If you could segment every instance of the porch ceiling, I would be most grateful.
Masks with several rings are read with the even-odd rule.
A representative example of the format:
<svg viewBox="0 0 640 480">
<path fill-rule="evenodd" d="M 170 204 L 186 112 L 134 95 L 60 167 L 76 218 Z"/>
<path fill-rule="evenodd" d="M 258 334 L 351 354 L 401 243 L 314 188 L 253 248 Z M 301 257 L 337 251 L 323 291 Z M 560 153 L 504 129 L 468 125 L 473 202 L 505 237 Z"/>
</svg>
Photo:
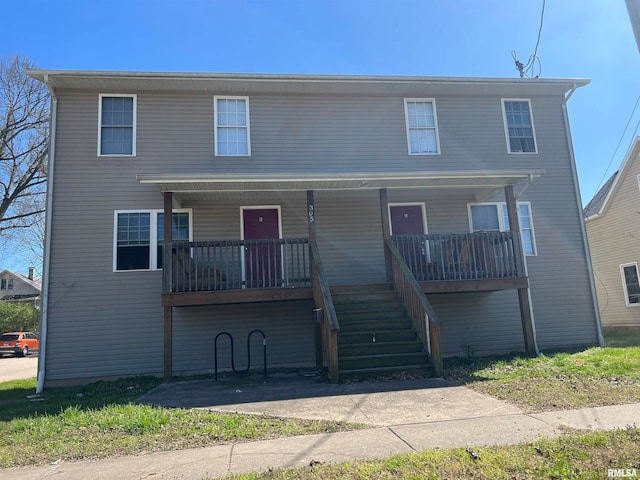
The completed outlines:
<svg viewBox="0 0 640 480">
<path fill-rule="evenodd" d="M 427 188 L 440 189 L 466 189 L 477 190 L 502 188 L 509 185 L 515 185 L 544 175 L 545 170 L 516 170 L 509 171 L 429 172 L 386 174 L 356 173 L 331 174 L 262 175 L 258 176 L 238 174 L 138 174 L 136 177 L 140 184 L 157 184 L 162 192 L 186 193 L 209 192 L 291 191 L 321 190 L 380 189 L 384 188 L 393 189 Z"/>
</svg>

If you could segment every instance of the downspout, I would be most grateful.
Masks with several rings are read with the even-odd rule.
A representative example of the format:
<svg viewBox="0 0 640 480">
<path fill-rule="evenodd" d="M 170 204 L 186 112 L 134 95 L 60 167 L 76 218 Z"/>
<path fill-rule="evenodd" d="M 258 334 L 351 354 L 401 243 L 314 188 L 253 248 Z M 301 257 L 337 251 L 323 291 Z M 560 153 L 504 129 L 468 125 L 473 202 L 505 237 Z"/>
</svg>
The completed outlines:
<svg viewBox="0 0 640 480">
<path fill-rule="evenodd" d="M 587 236 L 582 206 L 580 189 L 577 174 L 575 156 L 573 147 L 566 103 L 578 87 L 574 83 L 570 92 L 564 98 L 562 104 L 565 128 L 568 142 L 571 170 L 576 198 L 576 203 L 579 213 L 579 220 L 587 266 L 590 289 L 596 323 L 599 347 L 604 347 L 604 340 L 598 303 L 596 293 L 593 268 Z"/>
<path fill-rule="evenodd" d="M 43 289 L 42 294 L 40 332 L 40 340 L 38 360 L 38 372 L 37 379 L 36 394 L 41 394 L 44 388 L 46 365 L 46 351 L 48 328 L 48 317 L 50 270 L 51 228 L 52 222 L 53 190 L 56 136 L 57 106 L 57 98 L 54 90 L 50 83 L 48 73 L 44 77 L 44 82 L 49 90 L 51 99 L 51 107 L 49 137 L 48 168 L 47 181 L 45 235 L 45 242 L 43 256 L 43 280 L 42 285 Z"/>
</svg>

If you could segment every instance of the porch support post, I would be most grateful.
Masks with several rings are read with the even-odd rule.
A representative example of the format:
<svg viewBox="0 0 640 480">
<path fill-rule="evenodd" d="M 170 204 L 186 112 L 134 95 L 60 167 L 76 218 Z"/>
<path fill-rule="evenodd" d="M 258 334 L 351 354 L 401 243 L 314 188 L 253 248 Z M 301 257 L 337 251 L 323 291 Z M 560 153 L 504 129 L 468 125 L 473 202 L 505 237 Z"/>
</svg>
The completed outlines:
<svg viewBox="0 0 640 480">
<path fill-rule="evenodd" d="M 525 275 L 524 260 L 524 253 L 521 240 L 517 204 L 512 185 L 505 186 L 505 197 L 510 228 L 511 232 L 513 232 L 515 261 L 517 272 L 521 275 Z M 524 338 L 525 350 L 528 355 L 536 355 L 536 349 L 529 293 L 529 288 L 518 288 L 518 297 Z"/>
<path fill-rule="evenodd" d="M 163 289 L 164 293 L 171 293 L 171 280 L 172 274 L 171 269 L 172 263 L 171 259 L 172 225 L 172 202 L 173 204 L 172 192 L 164 192 L 164 220 L 163 276 Z M 173 307 L 165 305 L 164 309 L 164 377 L 166 381 L 171 378 L 173 374 L 172 369 L 172 319 Z"/>
<path fill-rule="evenodd" d="M 380 203 L 381 217 L 384 247 L 386 279 L 388 283 L 393 283 L 392 262 L 391 255 L 386 246 L 387 240 L 391 238 L 388 203 L 387 188 L 379 189 Z"/>
<path fill-rule="evenodd" d="M 169 306 L 163 307 L 164 313 L 164 380 L 170 380 L 172 376 L 172 321 L 173 307 Z"/>
<path fill-rule="evenodd" d="M 311 189 L 307 193 L 307 202 L 308 224 L 308 234 L 310 243 L 316 244 L 316 235 L 315 216 L 314 193 Z"/>
<path fill-rule="evenodd" d="M 320 371 L 324 369 L 322 332 L 322 322 L 323 314 L 322 310 L 314 309 L 314 315 L 313 319 L 314 325 L 315 362 L 316 370 Z M 309 244 L 312 245 L 317 246 L 316 242 L 317 240 L 316 235 L 315 216 L 314 193 L 312 190 L 308 190 L 307 195 L 308 233 L 309 239 Z"/>
</svg>

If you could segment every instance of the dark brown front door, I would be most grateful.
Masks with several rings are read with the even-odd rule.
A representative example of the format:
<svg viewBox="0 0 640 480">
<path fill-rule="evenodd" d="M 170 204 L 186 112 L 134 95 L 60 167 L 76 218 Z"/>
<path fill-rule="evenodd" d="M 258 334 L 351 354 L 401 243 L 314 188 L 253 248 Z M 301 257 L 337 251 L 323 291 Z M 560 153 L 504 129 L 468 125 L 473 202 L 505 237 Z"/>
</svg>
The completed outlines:
<svg viewBox="0 0 640 480">
<path fill-rule="evenodd" d="M 281 248 L 278 240 L 280 236 L 278 208 L 261 208 L 259 209 L 243 209 L 243 226 L 245 245 L 244 267 L 245 273 L 245 284 L 247 288 L 261 288 L 276 287 L 281 285 L 281 272 L 282 268 L 281 261 Z"/>
<path fill-rule="evenodd" d="M 418 235 L 424 235 L 425 230 L 422 205 L 390 205 L 391 234 L 395 236 Z M 426 250 L 424 242 L 421 238 L 401 238 L 395 242 L 401 254 L 413 272 L 421 271 L 425 260 Z"/>
</svg>

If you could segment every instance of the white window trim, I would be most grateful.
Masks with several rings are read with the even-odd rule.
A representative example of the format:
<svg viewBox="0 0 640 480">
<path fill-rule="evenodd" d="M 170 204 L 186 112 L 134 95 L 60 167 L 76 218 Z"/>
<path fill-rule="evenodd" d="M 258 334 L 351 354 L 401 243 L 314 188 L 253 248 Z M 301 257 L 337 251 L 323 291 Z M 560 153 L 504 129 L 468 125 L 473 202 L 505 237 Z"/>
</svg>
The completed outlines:
<svg viewBox="0 0 640 480">
<path fill-rule="evenodd" d="M 405 122 L 408 153 L 411 157 L 416 155 L 421 156 L 439 155 L 441 154 L 439 138 L 439 134 L 437 113 L 436 102 L 435 98 L 404 98 Z M 436 143 L 436 152 L 430 153 L 412 153 L 411 148 L 408 112 L 408 108 L 407 104 L 411 102 L 416 102 L 431 103 L 433 108 Z"/>
<path fill-rule="evenodd" d="M 620 268 L 621 278 L 622 282 L 625 301 L 625 305 L 628 307 L 636 307 L 640 306 L 640 303 L 636 304 L 629 303 L 629 295 L 626 282 L 626 278 L 624 272 L 624 267 L 635 266 L 636 272 L 640 279 L 640 271 L 638 268 L 638 262 L 629 262 L 631 263 L 621 264 L 619 268 Z"/>
<path fill-rule="evenodd" d="M 215 156 L 232 157 L 246 157 L 251 156 L 251 152 L 250 111 L 249 96 L 230 96 L 214 95 L 214 151 Z M 246 100 L 246 115 L 247 123 L 246 127 L 247 131 L 247 154 L 238 154 L 228 155 L 230 154 L 223 155 L 218 152 L 218 110 L 217 103 L 219 99 L 236 100 Z"/>
<path fill-rule="evenodd" d="M 157 221 L 159 213 L 164 213 L 164 209 L 130 209 L 126 210 L 114 210 L 114 217 L 113 252 L 113 261 L 112 265 L 113 271 L 118 273 L 129 272 L 162 271 L 161 261 L 158 265 L 157 252 L 157 246 L 158 242 L 157 233 L 158 223 Z M 129 213 L 150 213 L 150 269 L 117 270 L 117 244 L 118 222 L 118 214 L 125 214 Z M 188 213 L 189 217 L 189 242 L 193 241 L 193 218 L 192 209 L 186 208 L 173 209 L 171 213 Z"/>
<path fill-rule="evenodd" d="M 99 94 L 98 115 L 98 126 L 97 157 L 135 157 L 136 155 L 137 120 L 137 94 L 114 94 L 103 93 Z M 102 116 L 102 111 L 103 97 L 118 97 L 133 98 L 133 114 L 132 137 L 132 154 L 102 154 L 101 151 Z"/>
<path fill-rule="evenodd" d="M 502 98 L 501 103 L 506 144 L 508 153 L 516 155 L 533 155 L 538 154 L 538 145 L 534 122 L 533 116 L 533 112 L 530 99 L 526 98 Z M 510 139 L 506 114 L 505 102 L 513 102 L 527 102 L 529 106 L 529 112 L 534 143 L 535 149 L 533 152 L 512 152 L 510 145 Z"/>
<path fill-rule="evenodd" d="M 527 256 L 538 256 L 536 237 L 532 210 L 530 201 L 523 201 L 521 202 L 517 202 L 517 213 L 519 225 L 521 240 L 523 247 L 523 253 Z M 527 205 L 529 211 L 531 226 L 533 254 L 524 252 L 524 241 L 522 237 L 522 232 L 523 230 L 521 221 L 519 207 L 522 205 Z M 467 204 L 469 228 L 469 232 L 473 233 L 473 224 L 471 210 L 471 206 L 478 206 L 495 205 L 498 215 L 499 228 L 501 232 L 507 231 L 505 226 L 504 217 L 502 209 L 506 206 L 506 202 L 475 202 Z"/>
</svg>

